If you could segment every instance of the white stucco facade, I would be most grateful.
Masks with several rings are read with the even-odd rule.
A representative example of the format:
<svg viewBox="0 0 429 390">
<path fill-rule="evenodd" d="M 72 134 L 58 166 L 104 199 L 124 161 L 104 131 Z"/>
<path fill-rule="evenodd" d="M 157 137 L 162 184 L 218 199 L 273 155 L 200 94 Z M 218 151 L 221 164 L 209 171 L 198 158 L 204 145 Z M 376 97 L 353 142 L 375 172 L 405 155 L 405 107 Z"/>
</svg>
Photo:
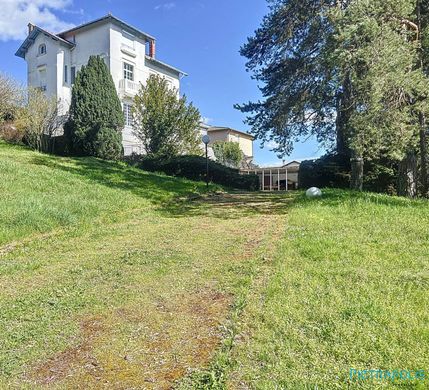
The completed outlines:
<svg viewBox="0 0 429 390">
<path fill-rule="evenodd" d="M 125 23 L 109 14 L 97 20 L 56 35 L 43 30 L 36 26 L 29 24 L 29 35 L 16 54 L 26 60 L 28 68 L 28 86 L 42 89 L 50 97 L 55 97 L 58 101 L 63 114 L 67 113 L 71 100 L 71 91 L 74 77 L 82 66 L 86 65 L 91 55 L 99 55 L 104 59 L 110 71 L 123 107 L 127 123 L 123 131 L 123 143 L 125 155 L 144 152 L 140 141 L 134 136 L 130 122 L 127 118 L 133 98 L 139 89 L 140 83 L 144 84 L 151 74 L 164 76 L 171 87 L 180 90 L 180 80 L 185 73 L 156 59 L 155 46 L 155 38 Z"/>
</svg>

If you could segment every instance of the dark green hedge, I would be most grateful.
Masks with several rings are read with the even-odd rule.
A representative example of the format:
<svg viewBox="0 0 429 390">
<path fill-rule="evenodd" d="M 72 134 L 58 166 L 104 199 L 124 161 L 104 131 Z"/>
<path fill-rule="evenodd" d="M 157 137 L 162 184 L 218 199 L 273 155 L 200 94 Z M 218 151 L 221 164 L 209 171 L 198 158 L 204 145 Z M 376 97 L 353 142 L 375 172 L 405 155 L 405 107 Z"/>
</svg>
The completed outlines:
<svg viewBox="0 0 429 390">
<path fill-rule="evenodd" d="M 315 186 L 321 188 L 327 187 L 342 188 L 349 188 L 350 184 L 350 161 L 347 157 L 339 155 L 326 155 L 317 160 L 303 161 L 300 166 L 299 173 L 299 187 L 303 189 Z"/>
<path fill-rule="evenodd" d="M 162 172 L 171 176 L 183 177 L 195 181 L 205 181 L 206 177 L 206 161 L 204 157 L 196 156 L 179 156 L 170 158 L 160 157 L 152 157 L 146 156 L 142 157 L 134 156 L 124 158 L 127 162 L 144 170 L 154 172 Z M 222 185 L 231 188 L 253 191 L 259 189 L 259 178 L 255 175 L 240 175 L 238 170 L 229 168 L 213 161 L 209 161 L 209 176 L 210 182 Z"/>
<path fill-rule="evenodd" d="M 324 187 L 339 188 L 350 188 L 350 171 L 351 169 L 349 157 L 338 155 L 327 155 L 317 160 L 311 161 L 305 161 L 301 163 L 299 173 L 299 184 L 300 188 L 305 189 L 314 186 L 322 188 Z M 364 190 L 381 193 L 395 194 L 395 189 L 397 173 L 397 168 L 395 163 L 387 160 L 366 162 L 364 168 L 364 182 L 363 186 Z"/>
</svg>

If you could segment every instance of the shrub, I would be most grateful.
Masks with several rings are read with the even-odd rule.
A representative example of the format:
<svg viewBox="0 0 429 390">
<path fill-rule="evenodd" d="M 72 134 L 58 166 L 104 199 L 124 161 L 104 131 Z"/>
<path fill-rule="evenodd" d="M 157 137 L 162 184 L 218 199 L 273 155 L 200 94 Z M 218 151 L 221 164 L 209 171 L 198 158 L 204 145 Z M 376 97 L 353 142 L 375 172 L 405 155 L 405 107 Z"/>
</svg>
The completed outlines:
<svg viewBox="0 0 429 390">
<path fill-rule="evenodd" d="M 144 170 L 155 172 L 162 172 L 168 175 L 182 177 L 196 181 L 204 181 L 206 178 L 206 158 L 198 156 L 180 156 L 168 158 L 162 157 L 152 157 L 146 156 L 138 158 L 134 155 L 126 158 L 126 161 Z M 255 175 L 241 175 L 237 169 L 232 169 L 210 160 L 209 163 L 209 180 L 214 183 L 228 187 L 237 189 L 253 191 L 259 189 L 259 178 Z"/>
<path fill-rule="evenodd" d="M 306 188 L 314 186 L 323 188 L 324 187 L 349 188 L 350 184 L 350 161 L 347 156 L 337 155 L 326 155 L 317 160 L 303 161 L 300 166 L 298 178 L 300 188 Z"/>
<path fill-rule="evenodd" d="M 116 130 L 104 127 L 98 130 L 94 141 L 94 150 L 95 156 L 107 160 L 119 160 L 122 155 L 122 138 L 120 133 Z"/>
<path fill-rule="evenodd" d="M 299 173 L 299 184 L 300 188 L 307 188 L 313 186 L 319 187 L 346 188 L 350 188 L 350 172 L 351 170 L 349 157 L 342 155 L 326 155 L 315 161 L 305 161 L 301 163 Z M 366 162 L 364 166 L 364 180 L 363 189 L 368 191 L 396 195 L 395 185 L 396 187 L 397 169 L 396 164 L 389 160 Z"/>
<path fill-rule="evenodd" d="M 197 154 L 201 151 L 200 146 L 200 140 L 197 132 L 194 130 L 198 128 L 201 119 L 199 111 L 192 103 L 188 104 L 186 96 L 178 97 L 178 90 L 169 86 L 167 80 L 162 76 L 151 75 L 147 80 L 144 86 L 141 84 L 138 94 L 134 97 L 133 108 L 133 127 L 134 133 L 144 146 L 146 153 L 152 155 L 159 155 L 174 156 L 186 154 Z"/>
<path fill-rule="evenodd" d="M 24 136 L 24 132 L 22 129 L 15 127 L 12 123 L 8 122 L 5 123 L 1 125 L 0 126 L 0 139 L 10 143 L 22 143 L 23 141 Z"/>
<path fill-rule="evenodd" d="M 367 162 L 364 167 L 364 181 L 363 186 L 364 190 L 380 193 L 386 193 L 390 195 L 397 195 L 396 185 L 397 186 L 398 169 L 397 164 L 391 161 L 387 160 L 377 161 Z"/>
<path fill-rule="evenodd" d="M 240 147 L 239 143 L 233 142 L 216 141 L 212 146 L 215 158 L 220 163 L 224 165 L 232 168 L 236 168 L 240 167 L 240 165 L 244 157 L 243 153 Z"/>
</svg>

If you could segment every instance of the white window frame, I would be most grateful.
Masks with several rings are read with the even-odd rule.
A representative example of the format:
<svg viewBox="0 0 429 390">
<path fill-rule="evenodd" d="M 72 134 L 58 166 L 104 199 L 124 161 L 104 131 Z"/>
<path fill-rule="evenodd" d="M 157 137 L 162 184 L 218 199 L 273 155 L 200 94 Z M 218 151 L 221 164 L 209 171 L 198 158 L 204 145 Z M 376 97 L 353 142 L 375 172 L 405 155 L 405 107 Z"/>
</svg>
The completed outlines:
<svg viewBox="0 0 429 390">
<path fill-rule="evenodd" d="M 47 68 L 44 66 L 38 69 L 39 89 L 43 92 L 45 92 L 47 89 Z M 42 77 L 43 76 L 45 77 Z"/>
<path fill-rule="evenodd" d="M 129 102 L 123 102 L 123 111 L 125 122 L 125 127 L 131 128 L 132 126 L 133 128 L 133 121 L 132 108 L 132 104 Z"/>
<path fill-rule="evenodd" d="M 77 66 L 71 66 L 70 73 L 71 71 L 70 76 L 70 81 L 71 85 L 74 85 L 76 77 L 77 72 L 76 67 Z"/>
<path fill-rule="evenodd" d="M 134 81 L 134 65 L 128 62 L 123 61 L 123 71 L 124 79 L 127 80 Z"/>
<path fill-rule="evenodd" d="M 38 50 L 38 55 L 41 56 L 45 55 L 47 54 L 47 50 L 46 45 L 47 44 L 43 43 L 39 45 Z"/>
</svg>

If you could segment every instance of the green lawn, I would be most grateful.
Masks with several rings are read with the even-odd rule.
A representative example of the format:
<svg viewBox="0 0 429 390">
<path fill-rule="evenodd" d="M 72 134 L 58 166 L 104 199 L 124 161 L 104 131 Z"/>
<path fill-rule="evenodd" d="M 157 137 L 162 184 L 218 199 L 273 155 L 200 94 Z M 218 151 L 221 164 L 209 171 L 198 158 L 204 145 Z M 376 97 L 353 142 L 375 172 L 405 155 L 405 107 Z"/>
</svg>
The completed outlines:
<svg viewBox="0 0 429 390">
<path fill-rule="evenodd" d="M 247 270 L 256 252 L 271 239 L 271 232 L 279 227 L 280 208 L 261 222 L 266 204 L 251 206 L 217 201 L 193 202 L 185 201 L 205 191 L 205 184 L 150 174 L 118 164 L 92 159 L 67 159 L 48 156 L 0 143 L 0 287 L 0 388 L 36 388 L 48 385 L 55 388 L 169 388 L 190 371 L 207 366 L 223 336 L 221 325 L 226 321 L 236 294 L 247 277 Z"/>
<path fill-rule="evenodd" d="M 247 307 L 240 321 L 241 329 L 244 339 L 236 345 L 233 356 L 236 360 L 235 371 L 231 375 L 231 384 L 237 384 L 242 381 L 257 389 L 313 389 L 356 388 L 374 389 L 379 388 L 429 388 L 429 203 L 376 195 L 334 191 L 327 191 L 322 200 L 297 199 L 291 207 L 287 218 L 285 235 L 279 246 L 269 270 L 249 294 Z M 350 369 L 413 370 L 426 370 L 426 380 L 357 380 L 355 374 L 350 378 Z"/>
<path fill-rule="evenodd" d="M 206 185 L 154 174 L 94 159 L 68 159 L 48 156 L 0 143 L 0 388 L 111 388 L 124 389 L 213 388 L 297 389 L 368 388 L 428 388 L 427 381 L 349 380 L 349 369 L 429 370 L 428 266 L 429 210 L 427 203 L 375 195 L 329 190 L 321 200 L 307 201 L 302 194 L 226 194 L 199 198 Z"/>
</svg>

